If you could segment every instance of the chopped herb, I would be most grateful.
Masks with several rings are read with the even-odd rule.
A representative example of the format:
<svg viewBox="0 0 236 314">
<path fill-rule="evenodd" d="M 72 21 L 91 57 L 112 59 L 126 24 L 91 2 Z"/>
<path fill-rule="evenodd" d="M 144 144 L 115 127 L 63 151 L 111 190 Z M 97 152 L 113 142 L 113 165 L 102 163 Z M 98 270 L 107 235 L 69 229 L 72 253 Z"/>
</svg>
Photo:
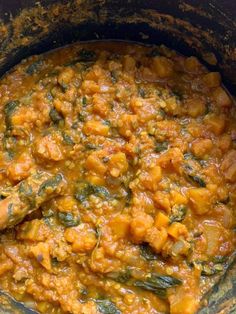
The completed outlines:
<svg viewBox="0 0 236 314">
<path fill-rule="evenodd" d="M 189 160 L 196 159 L 196 158 L 192 153 L 188 152 L 186 153 L 184 153 L 184 158 L 185 160 Z"/>
<path fill-rule="evenodd" d="M 61 174 L 58 174 L 56 175 L 42 183 L 39 188 L 38 193 L 39 196 L 43 195 L 47 190 L 47 189 L 51 189 L 55 190 L 61 182 L 63 178 Z"/>
<path fill-rule="evenodd" d="M 105 300 L 95 300 L 98 309 L 100 313 L 105 314 L 121 314 L 121 312 L 112 301 L 103 299 Z"/>
<path fill-rule="evenodd" d="M 193 181 L 199 185 L 201 187 L 206 187 L 206 184 L 204 180 L 200 177 L 196 175 L 190 175 L 189 173 L 188 177 Z"/>
<path fill-rule="evenodd" d="M 7 152 L 8 158 L 9 160 L 13 160 L 14 156 L 15 156 L 15 152 L 11 151 L 13 150 L 8 150 Z"/>
<path fill-rule="evenodd" d="M 111 126 L 111 122 L 108 120 L 104 120 L 102 124 L 109 126 Z"/>
<path fill-rule="evenodd" d="M 98 186 L 94 185 L 93 187 L 92 185 L 93 193 L 96 195 L 102 198 L 108 198 L 110 195 L 109 190 L 102 186 Z"/>
<path fill-rule="evenodd" d="M 58 124 L 62 121 L 64 120 L 62 116 L 55 108 L 51 108 L 50 113 L 49 111 L 49 115 L 54 124 Z"/>
<path fill-rule="evenodd" d="M 212 266 L 208 265 L 203 265 L 202 268 L 201 275 L 204 276 L 211 276 L 223 271 L 224 269 L 223 265 L 221 264 L 216 264 Z"/>
<path fill-rule="evenodd" d="M 20 104 L 21 103 L 17 100 L 13 101 L 11 101 L 7 103 L 4 107 L 5 120 L 7 128 L 9 128 L 11 125 L 11 117 L 12 115 L 19 106 Z"/>
<path fill-rule="evenodd" d="M 140 252 L 141 256 L 148 261 L 157 260 L 158 256 L 157 255 L 147 243 L 145 243 L 140 245 L 139 244 Z"/>
<path fill-rule="evenodd" d="M 212 276 L 224 270 L 225 265 L 224 265 L 227 260 L 227 258 L 223 256 L 216 256 L 216 257 L 212 259 L 213 260 L 208 262 L 206 261 L 196 260 L 190 264 L 190 266 L 199 265 L 200 265 L 201 269 L 201 275 L 204 276 Z"/>
<path fill-rule="evenodd" d="M 111 78 L 112 83 L 117 83 L 118 79 L 117 72 L 113 70 L 110 72 Z"/>
<path fill-rule="evenodd" d="M 59 212 L 58 214 L 58 218 L 60 222 L 60 223 L 66 227 L 72 227 L 76 226 L 80 224 L 80 217 L 75 217 L 72 213 L 68 212 Z"/>
<path fill-rule="evenodd" d="M 73 123 L 71 127 L 73 129 L 77 129 L 78 127 L 78 122 L 77 121 Z"/>
<path fill-rule="evenodd" d="M 138 89 L 138 95 L 143 98 L 145 98 L 146 94 L 145 90 L 141 87 Z"/>
<path fill-rule="evenodd" d="M 126 193 L 127 192 L 125 205 L 128 206 L 131 204 L 132 196 L 132 191 L 129 187 L 126 189 Z"/>
<path fill-rule="evenodd" d="M 62 136 L 65 143 L 72 146 L 75 144 L 71 137 L 65 132 L 62 132 Z"/>
<path fill-rule="evenodd" d="M 86 149 L 91 150 L 96 150 L 100 147 L 92 143 L 88 143 L 86 144 L 85 145 Z"/>
<path fill-rule="evenodd" d="M 210 114 L 208 113 L 212 112 L 212 104 L 209 102 L 207 102 L 206 105 L 205 115 Z"/>
<path fill-rule="evenodd" d="M 151 274 L 151 276 L 146 278 L 146 281 L 136 281 L 134 282 L 134 286 L 138 287 L 145 290 L 152 292 L 162 298 L 165 298 L 167 295 L 167 289 L 173 287 L 177 286 L 183 283 L 182 282 L 182 281 L 176 278 L 171 276 L 165 275 L 164 276 L 155 274 Z"/>
<path fill-rule="evenodd" d="M 227 262 L 228 258 L 227 256 L 217 256 L 213 257 L 213 262 L 216 263 L 223 263 Z"/>
<path fill-rule="evenodd" d="M 100 197 L 103 198 L 108 198 L 110 197 L 110 193 L 109 192 L 106 188 L 102 186 L 98 186 L 91 184 L 87 182 L 79 182 L 77 185 L 76 194 L 75 192 L 75 197 L 78 201 L 83 202 L 91 195 L 95 195 Z"/>
<path fill-rule="evenodd" d="M 78 119 L 80 122 L 84 122 L 86 118 L 86 117 L 83 113 L 79 113 L 78 115 Z"/>
<path fill-rule="evenodd" d="M 68 87 L 68 85 L 63 82 L 59 84 L 61 85 L 60 86 L 61 88 L 63 93 L 65 93 L 67 91 Z"/>
<path fill-rule="evenodd" d="M 183 166 L 185 172 L 186 178 L 190 180 L 195 183 L 201 187 L 206 187 L 206 183 L 205 182 L 200 176 L 195 174 L 197 172 L 196 168 L 194 171 L 194 168 L 189 163 L 185 163 Z"/>
<path fill-rule="evenodd" d="M 48 217 L 46 218 L 53 217 L 54 216 L 54 212 L 51 208 L 47 209 L 48 208 L 44 209 L 43 208 L 42 213 L 43 217 Z"/>
<path fill-rule="evenodd" d="M 160 110 L 159 108 L 157 114 L 163 118 L 165 118 L 166 114 L 164 110 L 160 108 Z"/>
<path fill-rule="evenodd" d="M 101 237 L 102 233 L 100 226 L 96 226 L 95 231 L 96 238 L 99 239 L 99 241 L 97 242 L 99 242 Z"/>
<path fill-rule="evenodd" d="M 43 62 L 42 60 L 38 60 L 29 65 L 26 69 L 26 73 L 30 75 L 34 75 L 32 74 L 37 73 L 41 66 L 42 66 Z"/>
<path fill-rule="evenodd" d="M 96 53 L 94 51 L 85 49 L 81 49 L 79 52 L 79 57 L 78 62 L 84 62 L 95 61 L 96 57 Z"/>
<path fill-rule="evenodd" d="M 173 206 L 171 211 L 170 220 L 171 223 L 176 222 L 180 222 L 185 218 L 187 211 L 187 207 L 183 205 L 176 205 L 174 206 Z"/>
<path fill-rule="evenodd" d="M 53 267 L 57 267 L 59 263 L 59 262 L 56 257 L 53 257 L 51 260 L 52 265 Z"/>
<path fill-rule="evenodd" d="M 160 143 L 156 143 L 155 150 L 155 152 L 159 153 L 163 151 L 167 150 L 169 145 L 168 142 L 162 142 Z"/>
<path fill-rule="evenodd" d="M 8 217 L 11 218 L 9 219 L 14 218 L 13 215 L 14 204 L 12 203 L 11 202 L 8 206 L 8 211 L 7 209 Z"/>
<path fill-rule="evenodd" d="M 47 98 L 50 102 L 53 101 L 54 98 L 52 94 L 50 93 L 52 92 L 48 92 L 46 95 Z"/>
<path fill-rule="evenodd" d="M 82 98 L 82 106 L 85 107 L 86 107 L 87 103 L 87 99 L 84 95 Z"/>
</svg>

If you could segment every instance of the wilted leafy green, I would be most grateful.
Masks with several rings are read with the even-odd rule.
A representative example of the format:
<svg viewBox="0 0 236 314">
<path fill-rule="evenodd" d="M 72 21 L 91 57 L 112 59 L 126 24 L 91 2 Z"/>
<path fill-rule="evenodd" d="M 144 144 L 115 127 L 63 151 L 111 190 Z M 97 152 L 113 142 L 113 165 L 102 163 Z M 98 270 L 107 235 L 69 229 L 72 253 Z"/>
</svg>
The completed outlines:
<svg viewBox="0 0 236 314">
<path fill-rule="evenodd" d="M 168 149 L 168 142 L 158 142 L 160 143 L 156 143 L 155 150 L 155 152 L 159 153 Z"/>
<path fill-rule="evenodd" d="M 175 205 L 177 206 L 173 206 L 171 211 L 170 220 L 171 223 L 176 222 L 180 222 L 185 218 L 187 211 L 187 207 L 183 205 Z"/>
<path fill-rule="evenodd" d="M 104 299 L 102 300 L 95 300 L 98 309 L 100 313 L 105 314 L 121 314 L 121 312 L 112 301 Z"/>
<path fill-rule="evenodd" d="M 78 201 L 83 202 L 91 195 L 95 195 L 100 197 L 103 198 L 109 198 L 110 196 L 108 189 L 102 186 L 97 186 L 84 181 L 77 183 L 77 188 L 76 190 L 75 197 Z"/>
<path fill-rule="evenodd" d="M 58 214 L 58 218 L 61 223 L 62 224 L 66 227 L 72 227 L 76 226 L 80 224 L 80 217 L 75 217 L 72 213 L 68 212 L 59 212 Z"/>
<path fill-rule="evenodd" d="M 139 245 L 140 251 L 141 256 L 147 260 L 148 261 L 156 260 L 158 258 L 157 253 L 156 255 L 148 244 L 144 243 L 144 244 Z"/>
<path fill-rule="evenodd" d="M 4 107 L 5 120 L 7 128 L 9 128 L 11 125 L 11 119 L 12 115 L 19 106 L 20 104 L 21 103 L 17 100 L 13 100 L 15 101 L 11 101 L 7 103 Z"/>
<path fill-rule="evenodd" d="M 61 174 L 58 174 L 56 175 L 42 183 L 39 188 L 38 193 L 39 196 L 43 195 L 46 191 L 47 189 L 51 189 L 55 190 L 61 182 L 62 180 L 63 179 Z"/>
<path fill-rule="evenodd" d="M 57 108 L 51 108 L 50 113 L 49 111 L 49 115 L 54 124 L 58 124 L 59 122 L 64 120 L 62 116 L 56 109 Z"/>
<path fill-rule="evenodd" d="M 62 135 L 63 139 L 66 144 L 73 146 L 75 144 L 71 137 L 65 132 L 63 130 Z"/>
<path fill-rule="evenodd" d="M 167 289 L 170 288 L 177 286 L 183 283 L 182 282 L 182 281 L 174 277 L 166 275 L 162 275 L 152 274 L 148 277 L 147 277 L 145 281 L 140 281 L 142 280 L 136 281 L 134 282 L 134 286 L 138 287 L 145 290 L 152 292 L 162 298 L 165 298 L 167 295 Z"/>
<path fill-rule="evenodd" d="M 188 175 L 189 179 L 190 179 L 195 182 L 195 183 L 201 187 L 206 187 L 206 183 L 205 182 L 202 178 L 197 175 L 189 175 L 191 174 Z"/>
</svg>

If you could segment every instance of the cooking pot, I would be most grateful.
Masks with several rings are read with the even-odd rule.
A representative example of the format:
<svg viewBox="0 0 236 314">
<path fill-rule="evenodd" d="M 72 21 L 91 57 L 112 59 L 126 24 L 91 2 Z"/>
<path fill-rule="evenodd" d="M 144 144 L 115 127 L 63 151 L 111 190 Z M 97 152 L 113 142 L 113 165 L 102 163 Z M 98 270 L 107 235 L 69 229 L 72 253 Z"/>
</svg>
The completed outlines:
<svg viewBox="0 0 236 314">
<path fill-rule="evenodd" d="M 33 54 L 38 54 L 76 41 L 101 40 L 113 39 L 139 42 L 145 44 L 164 44 L 185 55 L 195 55 L 212 71 L 220 71 L 224 84 L 232 94 L 236 95 L 236 2 L 231 0 L 214 0 L 208 1 L 186 0 L 86 0 L 44 0 L 40 1 L 28 0 L 0 1 L 0 76 L 4 74 L 21 60 Z M 205 296 L 199 314 L 236 313 L 236 264 L 232 259 L 231 265 L 213 289 Z M 36 313 L 10 297 L 0 290 L 0 313 Z"/>
</svg>

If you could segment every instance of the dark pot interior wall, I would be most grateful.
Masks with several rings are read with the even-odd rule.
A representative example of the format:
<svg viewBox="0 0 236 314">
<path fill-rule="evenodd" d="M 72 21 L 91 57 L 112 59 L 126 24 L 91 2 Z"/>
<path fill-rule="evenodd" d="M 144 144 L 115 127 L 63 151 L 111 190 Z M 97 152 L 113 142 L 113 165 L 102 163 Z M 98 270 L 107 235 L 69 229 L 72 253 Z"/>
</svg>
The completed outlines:
<svg viewBox="0 0 236 314">
<path fill-rule="evenodd" d="M 120 39 L 133 40 L 148 43 L 163 43 L 188 55 L 195 54 L 204 61 L 209 60 L 209 52 L 213 53 L 219 63 L 209 66 L 214 70 L 220 70 L 223 75 L 226 84 L 233 93 L 236 85 L 236 30 L 236 2 L 229 0 L 200 1 L 196 0 L 132 0 L 88 1 L 65 0 L 58 1 L 54 0 L 42 1 L 32 9 L 32 4 L 39 3 L 33 0 L 13 0 L 0 2 L 0 16 L 3 20 L 4 27 L 0 28 L 0 34 L 3 39 L 0 45 L 0 74 L 2 74 L 21 59 L 33 53 L 39 53 L 77 40 L 104 39 Z M 9 19 L 13 15 L 13 20 Z"/>
<path fill-rule="evenodd" d="M 2 75 L 23 58 L 33 54 L 37 54 L 79 40 L 113 39 L 138 41 L 147 44 L 158 44 L 163 43 L 186 55 L 196 55 L 213 70 L 219 70 L 223 76 L 224 82 L 231 92 L 236 94 L 236 2 L 231 0 L 214 0 L 210 1 L 188 0 L 104 0 L 97 1 L 87 0 L 44 0 L 38 2 L 34 0 L 12 0 L 8 1 L 0 1 L 0 75 Z M 205 314 L 217 314 L 224 307 L 229 309 L 223 313 L 236 313 L 236 287 L 235 266 L 228 273 L 223 283 L 215 288 L 209 299 L 209 306 L 200 311 Z M 16 304 L 12 303 L 8 312 L 5 308 L 2 312 L 0 307 L 0 313 L 15 313 Z M 17 307 L 19 313 L 26 313 L 24 308 Z M 212 64 L 212 55 L 216 58 L 218 64 Z M 0 304 L 2 297 L 0 291 Z"/>
</svg>

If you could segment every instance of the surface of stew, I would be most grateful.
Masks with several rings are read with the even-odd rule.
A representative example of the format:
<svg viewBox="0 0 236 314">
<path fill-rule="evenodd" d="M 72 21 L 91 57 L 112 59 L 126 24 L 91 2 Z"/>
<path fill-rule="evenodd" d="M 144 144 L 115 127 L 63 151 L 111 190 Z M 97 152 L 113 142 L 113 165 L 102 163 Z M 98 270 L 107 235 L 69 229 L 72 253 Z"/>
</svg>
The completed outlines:
<svg viewBox="0 0 236 314">
<path fill-rule="evenodd" d="M 147 47 L 122 43 L 92 43 L 84 45 L 75 44 L 44 55 L 34 56 L 18 65 L 0 81 L 0 187 L 0 195 L 3 200 L 14 185 L 33 180 L 41 172 L 54 176 L 39 188 L 39 194 L 46 189 L 54 189 L 62 177 L 65 185 L 61 195 L 43 201 L 39 209 L 33 212 L 16 226 L 2 231 L 0 235 L 0 287 L 41 313 L 125 314 L 148 313 L 194 314 L 198 310 L 201 298 L 224 271 L 235 247 L 234 220 L 236 201 L 236 110 L 231 97 L 222 87 L 219 73 L 207 71 L 195 57 L 183 57 L 165 47 Z M 20 187 L 20 202 L 29 192 L 22 183 Z M 31 199 L 31 210 L 36 205 Z"/>
</svg>

